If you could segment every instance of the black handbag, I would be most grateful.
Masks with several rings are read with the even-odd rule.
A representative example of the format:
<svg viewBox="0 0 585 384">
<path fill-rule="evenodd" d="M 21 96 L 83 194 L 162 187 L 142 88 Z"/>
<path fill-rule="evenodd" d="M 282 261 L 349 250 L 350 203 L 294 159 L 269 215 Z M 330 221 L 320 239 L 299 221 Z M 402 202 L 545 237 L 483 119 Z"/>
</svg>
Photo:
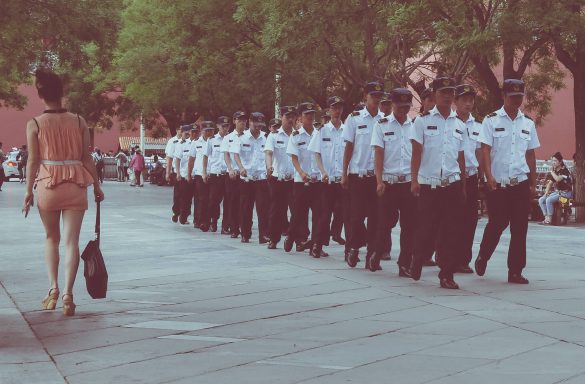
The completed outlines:
<svg viewBox="0 0 585 384">
<path fill-rule="evenodd" d="M 95 233 L 95 240 L 89 241 L 81 256 L 84 261 L 84 274 L 86 282 L 87 291 L 93 299 L 101 299 L 106 297 L 108 279 L 108 275 L 105 263 L 101 251 L 99 247 L 100 243 L 100 202 L 97 202 Z"/>
</svg>

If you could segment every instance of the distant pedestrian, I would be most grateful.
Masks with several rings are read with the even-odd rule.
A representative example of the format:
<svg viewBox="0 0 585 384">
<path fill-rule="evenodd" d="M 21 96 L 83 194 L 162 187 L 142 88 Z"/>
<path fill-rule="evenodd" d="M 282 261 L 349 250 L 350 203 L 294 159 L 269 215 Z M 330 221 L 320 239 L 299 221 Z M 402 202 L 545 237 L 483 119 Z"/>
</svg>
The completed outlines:
<svg viewBox="0 0 585 384">
<path fill-rule="evenodd" d="M 125 173 L 125 169 L 127 169 L 128 163 L 128 159 L 124 152 L 121 149 L 118 154 L 115 156 L 117 168 L 117 179 L 119 182 L 123 182 L 127 180 L 127 173 Z"/>
<path fill-rule="evenodd" d="M 99 180 L 103 185 L 104 175 L 104 167 L 105 169 L 104 157 L 100 149 L 96 147 L 92 156 L 94 160 L 95 165 Z"/>
<path fill-rule="evenodd" d="M 45 258 L 48 271 L 50 288 L 48 294 L 42 301 L 42 309 L 47 310 L 55 309 L 59 294 L 58 281 L 59 259 L 59 243 L 62 235 L 65 246 L 65 266 L 66 270 L 65 289 L 62 297 L 63 303 L 63 313 L 68 316 L 74 315 L 76 306 L 73 301 L 73 287 L 79 264 L 79 236 L 84 214 L 87 209 L 87 186 L 93 184 L 95 200 L 100 202 L 104 199 L 94 163 L 88 150 L 89 140 L 89 130 L 83 117 L 68 112 L 62 106 L 63 86 L 59 76 L 47 70 L 40 69 L 35 72 L 35 86 L 47 109 L 40 115 L 28 122 L 26 132 L 30 156 L 27 166 L 29 175 L 39 175 L 27 179 L 26 192 L 24 199 L 23 212 L 27 215 L 34 202 L 33 188 L 36 184 L 38 210 L 46 231 L 45 248 Z M 63 221 L 63 233 L 61 233 L 61 217 Z"/>
<path fill-rule="evenodd" d="M 27 146 L 23 144 L 18 154 L 16 159 L 18 163 L 19 178 L 21 183 L 24 183 L 26 179 L 26 167 L 28 159 L 28 155 Z"/>
<path fill-rule="evenodd" d="M 141 180 L 141 175 L 145 167 L 145 160 L 141 150 L 137 149 L 135 154 L 130 163 L 130 167 L 134 173 L 135 179 L 135 185 L 139 187 L 143 187 L 144 185 Z"/>
</svg>

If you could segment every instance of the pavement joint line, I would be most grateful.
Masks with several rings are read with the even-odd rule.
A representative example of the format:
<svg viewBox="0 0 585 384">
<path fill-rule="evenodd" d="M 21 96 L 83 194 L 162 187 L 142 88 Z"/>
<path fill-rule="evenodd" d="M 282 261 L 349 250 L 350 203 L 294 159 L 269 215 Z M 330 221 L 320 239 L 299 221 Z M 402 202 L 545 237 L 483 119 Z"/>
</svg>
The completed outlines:
<svg viewBox="0 0 585 384">
<path fill-rule="evenodd" d="M 552 384 L 558 384 L 563 383 L 568 381 L 585 375 L 585 371 L 584 371 L 580 373 L 570 377 L 562 379 L 560 381 L 556 381 L 555 383 Z"/>
<path fill-rule="evenodd" d="M 314 368 L 319 368 L 333 370 L 348 370 L 356 367 L 341 366 L 319 365 L 314 365 L 306 363 L 281 362 L 272 362 L 268 360 L 262 360 L 255 362 L 255 364 L 278 365 L 283 365 L 301 367 L 309 368 L 313 367 Z"/>
</svg>

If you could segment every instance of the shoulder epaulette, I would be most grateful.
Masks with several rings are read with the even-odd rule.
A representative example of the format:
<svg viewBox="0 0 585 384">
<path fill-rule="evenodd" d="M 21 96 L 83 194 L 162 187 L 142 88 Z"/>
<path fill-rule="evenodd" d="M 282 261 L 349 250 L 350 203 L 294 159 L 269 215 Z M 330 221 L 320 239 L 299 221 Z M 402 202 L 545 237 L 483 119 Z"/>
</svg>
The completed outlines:
<svg viewBox="0 0 585 384">
<path fill-rule="evenodd" d="M 295 136 L 299 134 L 299 132 L 300 131 L 296 130 L 293 132 L 293 136 Z"/>
<path fill-rule="evenodd" d="M 461 116 L 457 115 L 456 116 L 457 118 L 464 122 L 465 122 Z"/>
<path fill-rule="evenodd" d="M 175 143 L 179 142 L 179 139 L 177 139 L 172 142 Z"/>
<path fill-rule="evenodd" d="M 423 113 L 418 116 L 424 117 L 422 116 L 425 116 L 430 115 L 430 111 L 427 111 Z"/>
<path fill-rule="evenodd" d="M 352 116 L 359 116 L 360 115 L 360 111 L 354 111 L 352 114 Z"/>
<path fill-rule="evenodd" d="M 489 117 L 488 118 L 496 116 L 497 114 L 498 113 L 494 112 L 489 114 L 485 117 Z"/>
<path fill-rule="evenodd" d="M 533 121 L 533 120 L 530 116 L 525 114 L 524 117 L 526 117 L 528 119 Z"/>
<path fill-rule="evenodd" d="M 383 118 L 379 120 L 379 123 L 384 123 L 388 122 L 388 118 Z"/>
</svg>

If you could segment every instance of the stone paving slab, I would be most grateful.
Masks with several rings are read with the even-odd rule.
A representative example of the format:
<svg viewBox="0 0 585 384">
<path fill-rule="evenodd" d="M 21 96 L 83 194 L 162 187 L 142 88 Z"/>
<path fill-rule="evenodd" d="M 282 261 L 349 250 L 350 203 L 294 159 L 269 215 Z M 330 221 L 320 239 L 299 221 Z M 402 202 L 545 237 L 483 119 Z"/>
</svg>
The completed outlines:
<svg viewBox="0 0 585 384">
<path fill-rule="evenodd" d="M 341 245 L 329 246 L 330 258 L 314 260 L 305 253 L 270 251 L 256 243 L 244 244 L 223 236 L 172 223 L 169 219 L 170 188 L 149 186 L 139 189 L 120 183 L 106 182 L 102 222 L 102 247 L 111 277 L 107 300 L 93 300 L 86 294 L 81 268 L 74 293 L 79 312 L 73 319 L 62 316 L 59 305 L 56 311 L 40 311 L 40 302 L 47 289 L 42 247 L 44 234 L 36 211 L 25 220 L 19 215 L 24 186 L 10 182 L 0 194 L 0 220 L 10 224 L 10 230 L 1 232 L 0 295 L 0 383 L 67 383 L 71 384 L 134 383 L 309 383 L 313 384 L 345 383 L 585 383 L 585 357 L 585 227 L 547 227 L 530 224 L 526 275 L 532 283 L 524 287 L 506 283 L 506 258 L 509 233 L 505 233 L 485 276 L 457 275 L 461 291 L 438 290 L 437 268 L 425 268 L 420 282 L 398 278 L 395 261 L 383 263 L 384 270 L 373 274 L 363 268 L 363 261 L 353 270 L 344 265 Z M 92 237 L 93 207 L 88 212 L 82 232 L 81 247 Z M 481 219 L 475 241 L 476 251 L 486 220 Z M 394 248 L 399 246 L 397 229 L 393 232 Z"/>
</svg>

